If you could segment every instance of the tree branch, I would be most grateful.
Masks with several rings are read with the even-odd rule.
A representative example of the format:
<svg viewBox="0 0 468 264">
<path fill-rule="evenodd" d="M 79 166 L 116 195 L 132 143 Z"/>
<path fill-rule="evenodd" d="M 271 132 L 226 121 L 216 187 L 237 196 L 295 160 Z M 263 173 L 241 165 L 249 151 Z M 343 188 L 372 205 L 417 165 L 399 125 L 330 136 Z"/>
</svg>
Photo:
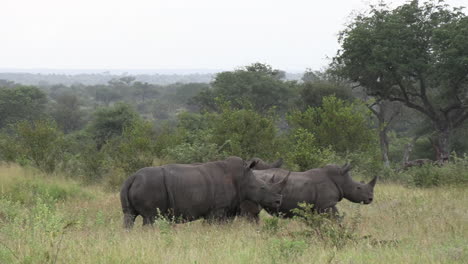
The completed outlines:
<svg viewBox="0 0 468 264">
<path fill-rule="evenodd" d="M 403 98 L 395 97 L 388 97 L 389 101 L 396 101 L 404 103 L 407 106 L 414 109 L 419 111 L 426 115 L 431 119 L 436 121 L 437 120 L 435 116 L 431 115 L 425 108 L 421 106 L 411 102 Z"/>
<path fill-rule="evenodd" d="M 434 116 L 436 116 L 435 110 L 427 97 L 426 90 L 426 83 L 423 75 L 421 74 L 423 73 L 418 73 L 418 77 L 420 82 L 420 97 L 424 105 L 428 111 L 429 112 Z"/>
<path fill-rule="evenodd" d="M 455 128 L 461 125 L 462 125 L 463 122 L 468 119 L 468 111 L 466 112 L 458 118 L 459 119 L 455 121 L 452 125 L 453 128 Z"/>
</svg>

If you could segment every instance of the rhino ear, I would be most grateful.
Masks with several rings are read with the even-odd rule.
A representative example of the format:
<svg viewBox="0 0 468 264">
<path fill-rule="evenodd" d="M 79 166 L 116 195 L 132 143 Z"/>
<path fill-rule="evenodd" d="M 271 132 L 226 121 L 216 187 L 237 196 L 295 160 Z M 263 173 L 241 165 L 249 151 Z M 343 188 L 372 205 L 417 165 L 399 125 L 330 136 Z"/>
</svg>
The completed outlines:
<svg viewBox="0 0 468 264">
<path fill-rule="evenodd" d="M 379 176 L 375 176 L 368 184 L 373 188 L 375 185 L 377 181 L 378 177 Z"/>
<path fill-rule="evenodd" d="M 259 161 L 257 160 L 250 160 L 252 161 L 248 161 L 246 167 L 250 169 L 252 169 L 257 165 Z"/>
<path fill-rule="evenodd" d="M 289 171 L 289 172 L 285 178 L 276 184 L 279 188 L 281 192 L 284 187 L 285 187 L 291 173 L 291 171 Z"/>
<path fill-rule="evenodd" d="M 350 163 L 346 163 L 341 169 L 341 174 L 344 175 L 349 172 L 349 171 L 352 167 Z"/>
</svg>

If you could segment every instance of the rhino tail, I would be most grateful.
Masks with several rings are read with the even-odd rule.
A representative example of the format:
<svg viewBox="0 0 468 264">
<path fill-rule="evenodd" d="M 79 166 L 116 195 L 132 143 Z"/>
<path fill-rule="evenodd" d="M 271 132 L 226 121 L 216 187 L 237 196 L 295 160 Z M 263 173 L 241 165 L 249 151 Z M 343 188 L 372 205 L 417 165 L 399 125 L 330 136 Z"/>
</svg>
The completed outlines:
<svg viewBox="0 0 468 264">
<path fill-rule="evenodd" d="M 122 186 L 120 193 L 120 197 L 122 209 L 124 216 L 123 223 L 125 228 L 129 229 L 133 227 L 134 221 L 137 215 L 136 211 L 131 204 L 131 203 L 128 196 L 129 196 L 129 191 L 136 177 L 136 173 L 127 179 Z"/>
</svg>

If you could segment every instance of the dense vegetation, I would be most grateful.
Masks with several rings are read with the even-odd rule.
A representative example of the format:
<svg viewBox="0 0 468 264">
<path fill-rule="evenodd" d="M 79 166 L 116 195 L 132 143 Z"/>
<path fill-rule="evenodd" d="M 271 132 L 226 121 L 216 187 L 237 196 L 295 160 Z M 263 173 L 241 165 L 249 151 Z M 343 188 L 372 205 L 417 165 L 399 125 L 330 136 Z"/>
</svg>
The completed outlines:
<svg viewBox="0 0 468 264">
<path fill-rule="evenodd" d="M 211 82 L 156 83 L 129 75 L 92 77 L 99 79 L 98 83 L 64 83 L 60 84 L 0 81 L 0 262 L 36 263 L 51 262 L 110 263 L 128 261 L 174 262 L 279 263 L 292 262 L 309 263 L 312 258 L 328 263 L 352 260 L 358 262 L 374 262 L 377 254 L 386 262 L 463 262 L 466 257 L 466 186 L 468 182 L 468 39 L 468 17 L 458 9 L 451 9 L 441 3 L 412 1 L 393 10 L 384 5 L 372 7 L 369 13 L 357 15 L 340 34 L 341 48 L 328 69 L 321 71 L 307 70 L 300 80 L 289 80 L 284 71 L 259 63 L 216 74 Z M 256 226 L 240 220 L 228 225 L 209 227 L 198 222 L 176 227 L 166 220 L 160 219 L 155 230 L 137 230 L 131 233 L 121 232 L 121 215 L 116 192 L 125 178 L 141 167 L 171 163 L 195 163 L 221 159 L 233 155 L 248 159 L 258 157 L 270 162 L 282 156 L 288 169 L 302 171 L 332 163 L 352 162 L 354 175 L 362 180 L 380 176 L 375 195 L 375 202 L 361 211 L 359 206 L 344 202 L 345 221 L 340 225 L 301 210 L 302 219 L 280 220 L 262 214 L 262 225 Z M 142 248 L 141 255 L 130 253 Z"/>
</svg>

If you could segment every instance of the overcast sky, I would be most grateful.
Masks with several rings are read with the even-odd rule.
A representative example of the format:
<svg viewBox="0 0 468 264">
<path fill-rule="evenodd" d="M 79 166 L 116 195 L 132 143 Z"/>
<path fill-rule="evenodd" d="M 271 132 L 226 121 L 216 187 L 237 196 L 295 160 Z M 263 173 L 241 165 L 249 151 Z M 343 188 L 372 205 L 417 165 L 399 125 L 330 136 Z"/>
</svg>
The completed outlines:
<svg viewBox="0 0 468 264">
<path fill-rule="evenodd" d="M 322 1 L 304 0 L 237 0 L 233 1 L 213 0 L 25 0 L 1 0 L 0 23 L 0 68 L 36 69 L 40 68 L 59 69 L 215 69 L 228 70 L 259 61 L 280 69 L 299 72 L 309 68 L 318 70 L 327 64 L 338 48 L 337 35 L 349 19 L 353 10 L 366 10 L 373 1 L 353 0 L 326 0 Z M 455 6 L 466 6 L 466 0 L 445 1 Z M 392 0 L 393 6 L 404 3 L 404 0 Z"/>
</svg>

